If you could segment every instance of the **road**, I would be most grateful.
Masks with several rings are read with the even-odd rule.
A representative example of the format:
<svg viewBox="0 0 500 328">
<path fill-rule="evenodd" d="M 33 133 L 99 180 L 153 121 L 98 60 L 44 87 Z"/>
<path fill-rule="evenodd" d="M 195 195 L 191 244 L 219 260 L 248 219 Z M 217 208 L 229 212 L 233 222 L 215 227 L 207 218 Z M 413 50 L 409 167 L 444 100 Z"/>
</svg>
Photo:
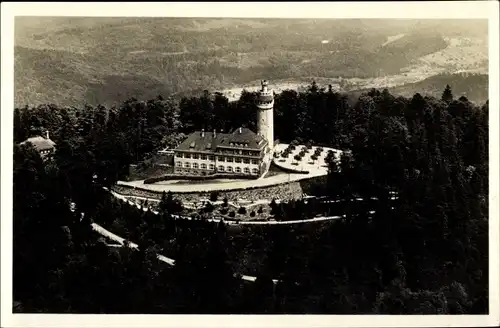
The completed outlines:
<svg viewBox="0 0 500 328">
<path fill-rule="evenodd" d="M 308 174 L 299 174 L 295 173 L 289 174 L 280 174 L 260 179 L 220 183 L 191 184 L 177 185 L 143 184 L 143 180 L 131 181 L 118 181 L 117 185 L 134 188 L 141 190 L 152 191 L 159 193 L 163 192 L 182 193 L 191 193 L 196 192 L 201 193 L 215 191 L 227 191 L 240 190 L 252 188 L 260 188 L 283 184 L 287 183 L 316 177 L 326 175 L 326 172 L 320 172 L 316 171 Z"/>
<path fill-rule="evenodd" d="M 119 243 L 121 245 L 107 245 L 110 247 L 120 247 L 127 246 L 133 249 L 138 250 L 138 245 L 132 242 L 125 243 L 125 239 L 107 230 L 101 226 L 95 223 L 91 223 L 92 229 L 101 235 L 114 241 Z M 156 254 L 157 258 L 161 261 L 169 265 L 174 266 L 175 264 L 175 260 L 160 254 Z M 241 279 L 246 281 L 255 282 L 257 278 L 256 276 L 241 275 Z M 276 279 L 272 279 L 273 283 L 275 284 L 279 281 Z"/>
</svg>

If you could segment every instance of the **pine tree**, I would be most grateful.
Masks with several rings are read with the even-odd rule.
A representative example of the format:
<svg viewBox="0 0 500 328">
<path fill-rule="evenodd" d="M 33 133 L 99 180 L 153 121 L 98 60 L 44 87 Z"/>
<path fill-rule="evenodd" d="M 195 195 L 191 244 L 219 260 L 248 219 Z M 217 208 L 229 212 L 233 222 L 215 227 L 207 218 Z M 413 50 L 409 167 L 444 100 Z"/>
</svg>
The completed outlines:
<svg viewBox="0 0 500 328">
<path fill-rule="evenodd" d="M 446 85 L 445 90 L 443 91 L 441 99 L 446 102 L 448 103 L 452 101 L 453 101 L 453 96 L 451 88 L 449 85 Z"/>
</svg>

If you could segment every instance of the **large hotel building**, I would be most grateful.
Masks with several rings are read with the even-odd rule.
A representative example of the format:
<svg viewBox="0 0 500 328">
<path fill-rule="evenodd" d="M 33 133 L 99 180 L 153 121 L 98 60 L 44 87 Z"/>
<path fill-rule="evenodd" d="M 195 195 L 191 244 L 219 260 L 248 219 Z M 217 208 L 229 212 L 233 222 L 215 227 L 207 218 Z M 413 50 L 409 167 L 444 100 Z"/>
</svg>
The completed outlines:
<svg viewBox="0 0 500 328">
<path fill-rule="evenodd" d="M 204 131 L 197 131 L 189 135 L 174 151 L 174 164 L 176 173 L 201 174 L 224 173 L 239 175 L 249 175 L 257 177 L 264 173 L 271 161 L 274 146 L 273 125 L 273 115 L 274 97 L 272 91 L 268 89 L 268 81 L 262 81 L 262 87 L 259 93 L 257 104 L 258 111 L 257 134 L 249 129 L 240 127 L 229 133 L 220 133 Z"/>
</svg>

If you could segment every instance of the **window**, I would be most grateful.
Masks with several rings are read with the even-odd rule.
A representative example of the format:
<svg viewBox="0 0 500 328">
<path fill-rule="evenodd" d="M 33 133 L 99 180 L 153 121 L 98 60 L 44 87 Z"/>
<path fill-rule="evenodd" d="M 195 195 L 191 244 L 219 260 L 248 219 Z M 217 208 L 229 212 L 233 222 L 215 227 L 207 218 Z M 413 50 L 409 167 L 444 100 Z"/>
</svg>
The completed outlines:
<svg viewBox="0 0 500 328">
<path fill-rule="evenodd" d="M 184 162 L 184 167 L 186 168 L 190 168 L 190 163 L 186 162 L 185 164 Z"/>
<path fill-rule="evenodd" d="M 193 163 L 193 168 L 196 169 L 198 168 L 198 163 Z"/>
<path fill-rule="evenodd" d="M 215 166 L 214 164 L 209 164 L 209 168 L 210 170 L 214 170 Z"/>
<path fill-rule="evenodd" d="M 227 162 L 232 163 L 233 163 L 233 158 L 232 157 L 228 157 L 226 158 Z"/>
<path fill-rule="evenodd" d="M 250 169 L 247 167 L 244 168 L 244 173 L 247 174 L 251 173 L 250 172 Z"/>
<path fill-rule="evenodd" d="M 176 166 L 182 167 L 182 162 L 178 161 L 180 162 L 176 162 Z"/>
<path fill-rule="evenodd" d="M 258 164 L 257 160 L 253 159 L 252 158 L 251 163 L 255 165 Z"/>
<path fill-rule="evenodd" d="M 250 160 L 246 158 L 244 160 L 245 165 L 246 164 L 250 164 Z"/>
<path fill-rule="evenodd" d="M 204 163 L 201 164 L 201 169 L 206 169 L 207 167 L 208 166 Z"/>
<path fill-rule="evenodd" d="M 185 156 L 183 157 L 187 158 L 191 158 L 191 154 L 185 154 Z"/>
<path fill-rule="evenodd" d="M 241 158 L 235 158 L 235 163 L 241 163 Z"/>
<path fill-rule="evenodd" d="M 258 174 L 258 169 L 254 168 L 252 170 L 253 175 L 254 174 Z"/>
<path fill-rule="evenodd" d="M 183 154 L 181 153 L 176 153 L 176 157 L 178 158 L 182 158 L 183 156 Z"/>
<path fill-rule="evenodd" d="M 235 169 L 236 173 L 241 173 L 241 168 L 240 167 L 236 167 Z"/>
<path fill-rule="evenodd" d="M 207 155 L 201 155 L 201 159 L 204 160 L 208 159 L 207 158 Z"/>
<path fill-rule="evenodd" d="M 195 159 L 199 159 L 199 154 L 193 154 L 193 158 Z"/>
<path fill-rule="evenodd" d="M 224 166 L 220 165 L 218 168 L 218 171 L 223 172 L 224 170 Z"/>
<path fill-rule="evenodd" d="M 225 161 L 225 157 L 221 156 L 218 156 L 218 161 L 224 162 Z"/>
<path fill-rule="evenodd" d="M 227 172 L 233 172 L 233 168 L 230 166 L 227 167 Z"/>
<path fill-rule="evenodd" d="M 215 159 L 214 155 L 209 155 L 209 160 L 213 161 Z"/>
</svg>

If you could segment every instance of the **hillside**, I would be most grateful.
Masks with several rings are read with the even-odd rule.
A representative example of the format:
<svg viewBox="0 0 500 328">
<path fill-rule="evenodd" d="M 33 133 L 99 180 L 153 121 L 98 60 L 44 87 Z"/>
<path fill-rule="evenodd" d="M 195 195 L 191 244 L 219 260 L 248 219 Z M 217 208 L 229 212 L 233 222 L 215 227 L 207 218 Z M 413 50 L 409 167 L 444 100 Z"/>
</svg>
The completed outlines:
<svg viewBox="0 0 500 328">
<path fill-rule="evenodd" d="M 447 85 L 450 85 L 455 97 L 465 96 L 471 101 L 481 104 L 488 100 L 488 75 L 482 74 L 467 74 L 444 74 L 431 77 L 419 82 L 396 87 L 389 89 L 391 93 L 407 97 L 411 96 L 418 92 L 424 95 L 432 96 L 440 98 L 443 91 Z"/>
<path fill-rule="evenodd" d="M 447 57 L 445 65 L 432 55 L 449 53 L 449 46 L 462 49 L 468 45 L 454 44 L 450 40 L 467 38 L 475 42 L 473 50 L 465 54 L 468 58 L 471 52 L 484 59 L 484 21 L 466 23 L 429 21 L 343 20 L 239 19 L 128 18 L 76 18 L 72 17 L 46 18 L 21 17 L 16 19 L 15 40 L 15 104 L 19 106 L 46 103 L 79 106 L 83 103 L 111 105 L 131 97 L 146 99 L 159 95 L 167 95 L 206 89 L 215 90 L 240 86 L 263 77 L 271 80 L 288 79 L 304 80 L 314 76 L 328 78 L 371 79 L 387 75 L 397 75 L 409 68 L 425 66 L 433 72 L 452 71 L 455 64 L 463 60 L 458 57 Z M 485 65 L 484 60 L 471 66 Z M 420 58 L 428 58 L 424 64 Z"/>
<path fill-rule="evenodd" d="M 447 84 L 450 85 L 452 91 L 455 98 L 459 98 L 461 96 L 466 96 L 469 100 L 478 104 L 484 104 L 488 99 L 488 75 L 484 74 L 477 74 L 462 73 L 458 74 L 440 74 L 415 83 L 410 83 L 395 87 L 387 88 L 391 94 L 406 97 L 412 97 L 414 94 L 419 93 L 424 96 L 430 96 L 440 98 Z M 361 93 L 369 91 L 369 89 L 363 89 L 350 93 L 355 97 L 359 96 Z"/>
</svg>

